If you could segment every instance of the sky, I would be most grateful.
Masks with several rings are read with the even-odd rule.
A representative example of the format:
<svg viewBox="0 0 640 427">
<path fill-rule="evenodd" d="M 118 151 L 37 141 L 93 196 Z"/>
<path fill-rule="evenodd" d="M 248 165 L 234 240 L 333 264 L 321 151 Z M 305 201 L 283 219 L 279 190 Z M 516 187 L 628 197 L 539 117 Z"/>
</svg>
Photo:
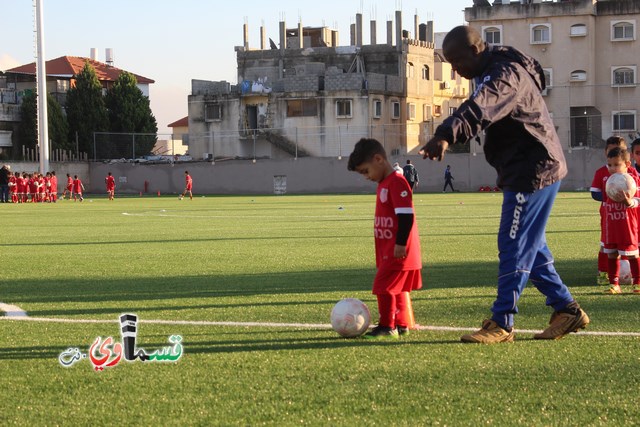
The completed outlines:
<svg viewBox="0 0 640 427">
<path fill-rule="evenodd" d="M 396 9 L 403 11 L 403 28 L 413 32 L 413 16 L 417 13 L 421 23 L 433 19 L 435 32 L 444 32 L 464 23 L 464 8 L 473 6 L 473 0 L 333 0 L 311 1 L 276 0 L 245 0 L 239 3 L 223 0 L 111 0 L 107 2 L 88 0 L 42 0 L 44 16 L 45 56 L 47 60 L 67 55 L 89 57 L 91 48 L 97 48 L 98 60 L 105 62 L 105 48 L 112 48 L 115 67 L 155 80 L 150 89 L 151 108 L 158 124 L 158 133 L 171 133 L 167 125 L 187 115 L 187 105 L 192 79 L 221 80 L 237 83 L 235 47 L 243 44 L 243 23 L 248 22 L 250 47 L 259 47 L 259 28 L 264 25 L 268 37 L 278 42 L 279 22 L 284 19 L 288 28 L 296 27 L 301 19 L 303 26 L 328 26 L 339 30 L 340 45 L 349 45 L 349 25 L 355 22 L 355 13 L 363 13 L 364 41 L 369 41 L 368 29 L 371 18 L 378 21 L 378 40 L 386 40 L 386 20 L 393 20 Z M 4 37 L 0 50 L 0 71 L 35 61 L 35 44 L 33 0 L 0 0 L 0 8 L 3 12 L 2 27 Z"/>
</svg>

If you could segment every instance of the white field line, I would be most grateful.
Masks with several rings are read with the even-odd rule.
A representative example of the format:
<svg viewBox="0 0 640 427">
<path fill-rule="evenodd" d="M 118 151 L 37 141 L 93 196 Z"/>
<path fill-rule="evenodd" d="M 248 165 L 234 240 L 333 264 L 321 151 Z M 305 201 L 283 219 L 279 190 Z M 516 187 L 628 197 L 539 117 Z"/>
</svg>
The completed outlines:
<svg viewBox="0 0 640 427">
<path fill-rule="evenodd" d="M 259 327 L 288 328 L 317 329 L 331 329 L 331 324 L 295 323 L 255 322 L 210 321 L 167 320 L 140 320 L 140 323 L 149 324 L 174 325 L 207 326 Z M 35 322 L 68 323 L 101 324 L 119 324 L 119 320 L 81 319 L 51 318 L 37 317 L 30 317 L 22 310 L 18 307 L 0 303 L 0 310 L 5 311 L 7 316 L 0 316 L 0 320 L 28 321 Z M 420 325 L 416 325 L 415 329 L 425 331 L 450 332 L 467 332 L 476 330 L 479 328 Z M 640 332 L 618 332 L 596 331 L 580 331 L 579 335 L 602 336 L 640 337 Z M 541 332 L 541 330 L 514 329 L 516 333 L 532 334 Z M 12 308 L 8 311 L 4 309 Z"/>
</svg>

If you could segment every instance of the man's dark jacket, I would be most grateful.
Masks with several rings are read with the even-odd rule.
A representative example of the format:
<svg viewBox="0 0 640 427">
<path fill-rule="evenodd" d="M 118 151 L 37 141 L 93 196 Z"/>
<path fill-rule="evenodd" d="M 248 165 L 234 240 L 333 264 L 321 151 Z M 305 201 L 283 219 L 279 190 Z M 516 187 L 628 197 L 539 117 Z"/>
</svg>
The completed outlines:
<svg viewBox="0 0 640 427">
<path fill-rule="evenodd" d="M 445 139 L 450 143 L 464 143 L 482 131 L 486 134 L 484 149 L 486 159 L 496 170 L 498 175 L 497 184 L 506 191 L 532 192 L 559 181 L 567 175 L 567 166 L 557 133 L 541 93 L 545 86 L 544 72 L 536 60 L 511 47 L 497 46 L 488 48 L 482 53 L 487 65 L 477 79 L 478 84 L 472 96 L 436 129 L 435 135 Z"/>
</svg>

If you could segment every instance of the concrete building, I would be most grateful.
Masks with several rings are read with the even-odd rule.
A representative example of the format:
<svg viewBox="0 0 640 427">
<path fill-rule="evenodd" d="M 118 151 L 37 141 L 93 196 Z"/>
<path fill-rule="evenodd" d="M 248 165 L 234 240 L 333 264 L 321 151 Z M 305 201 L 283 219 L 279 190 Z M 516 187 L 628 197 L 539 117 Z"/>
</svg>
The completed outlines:
<svg viewBox="0 0 640 427">
<path fill-rule="evenodd" d="M 398 11 L 386 27 L 386 42 L 380 43 L 377 38 L 377 21 L 370 21 L 370 44 L 364 44 L 362 14 L 358 14 L 352 27 L 349 46 L 339 46 L 338 32 L 327 27 L 303 27 L 287 28 L 285 22 L 280 22 L 278 44 L 267 37 L 264 27 L 260 28 L 261 46 L 256 49 L 250 47 L 248 41 L 248 25 L 244 25 L 244 45 L 236 47 L 238 85 L 224 81 L 192 80 L 192 92 L 189 98 L 189 153 L 194 159 L 243 158 L 267 158 L 280 159 L 305 156 L 338 157 L 347 156 L 361 137 L 373 137 L 380 140 L 391 155 L 415 154 L 433 131 L 433 120 L 446 117 L 449 110 L 434 113 L 434 87 L 440 92 L 453 90 L 448 77 L 434 59 L 433 23 L 421 24 L 415 15 L 412 33 L 403 29 L 402 13 Z M 446 77 L 446 82 L 435 81 L 437 74 Z M 458 80 L 460 88 L 468 83 Z"/>
<path fill-rule="evenodd" d="M 519 2 L 498 1 L 492 5 L 485 1 L 473 1 L 476 5 L 465 10 L 465 17 L 471 26 L 479 30 L 486 42 L 513 46 L 537 58 L 545 70 L 548 87 L 544 94 L 563 145 L 568 151 L 585 147 L 603 147 L 603 141 L 611 135 L 622 135 L 629 141 L 638 137 L 638 112 L 640 108 L 640 97 L 638 91 L 638 63 L 640 56 L 640 42 L 637 37 L 638 25 L 640 21 L 640 0 L 582 0 L 558 1 L 524 0 Z"/>
</svg>

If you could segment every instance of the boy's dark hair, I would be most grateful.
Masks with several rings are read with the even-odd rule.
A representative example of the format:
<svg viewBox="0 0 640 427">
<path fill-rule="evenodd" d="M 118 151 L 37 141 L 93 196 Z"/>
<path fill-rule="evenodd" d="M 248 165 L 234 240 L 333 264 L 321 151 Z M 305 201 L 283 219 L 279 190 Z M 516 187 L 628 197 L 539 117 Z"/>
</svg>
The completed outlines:
<svg viewBox="0 0 640 427">
<path fill-rule="evenodd" d="M 184 173 L 187 174 L 189 173 L 186 169 Z"/>
<path fill-rule="evenodd" d="M 632 149 L 637 146 L 640 145 L 640 138 L 637 138 L 632 142 L 631 147 Z"/>
<path fill-rule="evenodd" d="M 352 153 L 350 154 L 348 162 L 348 171 L 355 171 L 357 167 L 366 162 L 371 160 L 376 154 L 380 155 L 385 159 L 387 159 L 385 150 L 381 143 L 375 139 L 369 138 L 361 138 L 356 144 Z"/>
<path fill-rule="evenodd" d="M 630 162 L 630 153 L 624 148 L 619 146 L 611 149 L 607 154 L 607 158 L 619 158 L 626 162 Z"/>
<path fill-rule="evenodd" d="M 407 159 L 406 164 L 411 164 L 411 160 L 409 159 Z"/>
<path fill-rule="evenodd" d="M 627 146 L 624 138 L 620 136 L 611 136 L 606 140 L 605 147 L 608 146 L 613 145 L 617 147 L 622 147 L 626 149 Z"/>
</svg>

